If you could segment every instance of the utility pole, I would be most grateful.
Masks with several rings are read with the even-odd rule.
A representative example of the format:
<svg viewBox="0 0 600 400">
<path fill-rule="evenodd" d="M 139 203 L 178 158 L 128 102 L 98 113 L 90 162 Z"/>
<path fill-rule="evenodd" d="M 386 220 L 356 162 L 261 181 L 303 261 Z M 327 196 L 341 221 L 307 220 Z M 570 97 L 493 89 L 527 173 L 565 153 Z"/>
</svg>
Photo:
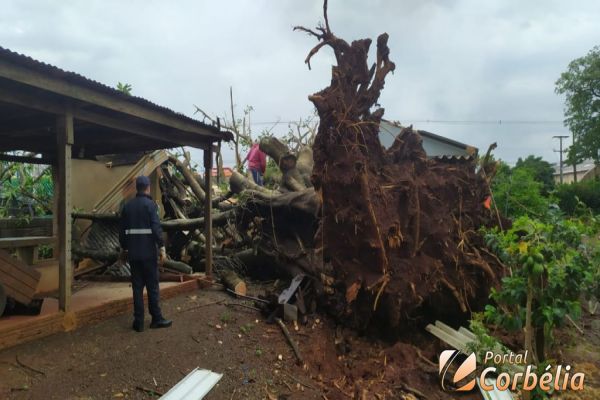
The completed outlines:
<svg viewBox="0 0 600 400">
<path fill-rule="evenodd" d="M 564 154 L 563 145 L 563 139 L 567 138 L 570 136 L 556 135 L 558 136 L 553 136 L 554 139 L 558 138 L 559 140 L 559 150 L 554 150 L 555 152 L 559 152 L 560 156 L 560 162 L 559 166 L 560 170 L 560 183 L 563 184 L 563 152 Z"/>
</svg>

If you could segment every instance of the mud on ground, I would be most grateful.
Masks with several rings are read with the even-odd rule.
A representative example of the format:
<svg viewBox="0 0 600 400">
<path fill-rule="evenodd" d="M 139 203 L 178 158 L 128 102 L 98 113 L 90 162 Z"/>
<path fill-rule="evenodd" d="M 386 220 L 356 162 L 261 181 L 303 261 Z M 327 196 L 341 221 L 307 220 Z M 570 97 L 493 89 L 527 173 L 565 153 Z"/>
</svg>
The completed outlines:
<svg viewBox="0 0 600 400">
<path fill-rule="evenodd" d="M 338 328 L 330 321 L 318 315 L 310 316 L 307 326 L 287 324 L 292 336 L 297 342 L 307 365 L 303 368 L 297 365 L 293 352 L 276 324 L 267 324 L 260 312 L 238 305 L 253 306 L 217 290 L 203 290 L 164 301 L 162 305 L 165 315 L 174 320 L 173 328 L 136 333 L 130 330 L 130 316 L 124 315 L 68 333 L 59 334 L 0 352 L 0 399 L 152 399 L 165 392 L 196 367 L 205 368 L 224 374 L 223 378 L 206 398 L 210 400 L 225 399 L 347 399 L 363 395 L 368 399 L 446 399 L 454 397 L 441 391 L 438 380 L 436 360 L 442 345 L 438 340 L 416 328 L 410 337 L 394 344 L 381 341 Z M 598 331 L 600 316 L 587 318 L 582 324 L 585 331 L 583 337 L 574 329 L 567 328 L 557 335 L 565 358 L 590 372 L 590 385 L 598 387 L 600 337 Z M 480 399 L 478 392 L 455 398 Z M 251 294 L 259 294 L 263 287 L 251 285 Z"/>
</svg>

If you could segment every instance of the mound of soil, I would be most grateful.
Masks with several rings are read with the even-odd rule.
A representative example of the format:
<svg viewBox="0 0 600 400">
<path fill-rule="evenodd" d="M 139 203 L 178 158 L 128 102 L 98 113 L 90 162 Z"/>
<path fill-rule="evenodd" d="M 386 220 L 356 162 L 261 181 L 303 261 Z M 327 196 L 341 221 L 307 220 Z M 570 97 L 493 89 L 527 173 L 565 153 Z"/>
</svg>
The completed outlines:
<svg viewBox="0 0 600 400">
<path fill-rule="evenodd" d="M 379 140 L 379 125 L 384 113 L 377 103 L 386 75 L 394 70 L 395 64 L 389 60 L 388 35 L 383 33 L 377 40 L 377 60 L 370 68 L 367 61 L 371 39 L 358 40 L 348 43 L 331 33 L 325 11 L 325 25 L 313 30 L 300 27 L 295 28 L 317 37 L 320 43 L 309 53 L 306 62 L 323 47 L 329 46 L 334 52 L 337 62 L 332 68 L 331 85 L 310 97 L 318 112 L 320 123 L 313 148 L 314 165 L 311 179 L 321 205 L 321 219 L 315 242 L 325 261 L 331 265 L 335 290 L 328 308 L 356 328 L 363 329 L 373 324 L 393 328 L 387 332 L 399 332 L 408 320 L 425 317 L 430 320 L 438 316 L 468 317 L 470 311 L 484 304 L 490 288 L 498 282 L 503 269 L 495 259 L 479 250 L 482 244 L 479 227 L 493 223 L 492 213 L 485 205 L 490 193 L 486 179 L 476 171 L 476 162 L 471 158 L 429 159 L 423 149 L 420 134 L 411 128 L 405 128 L 390 149 L 384 149 Z"/>
</svg>

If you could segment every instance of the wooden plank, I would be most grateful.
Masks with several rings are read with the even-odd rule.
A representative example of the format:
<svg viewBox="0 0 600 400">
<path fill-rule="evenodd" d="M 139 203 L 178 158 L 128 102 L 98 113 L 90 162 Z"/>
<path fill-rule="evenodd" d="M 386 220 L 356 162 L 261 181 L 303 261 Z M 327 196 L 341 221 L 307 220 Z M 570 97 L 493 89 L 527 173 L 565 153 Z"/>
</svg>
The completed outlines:
<svg viewBox="0 0 600 400">
<path fill-rule="evenodd" d="M 46 158 L 42 158 L 17 156 L 5 154 L 0 154 L 0 161 L 4 161 L 22 163 L 34 164 L 43 165 L 51 165 L 53 160 Z"/>
<path fill-rule="evenodd" d="M 204 128 L 193 122 L 178 117 L 167 112 L 162 112 L 133 102 L 123 97 L 101 92 L 85 86 L 54 77 L 49 74 L 25 68 L 0 59 L 0 76 L 18 82 L 92 104 L 101 106 L 108 109 L 140 118 L 160 124 L 209 138 L 212 142 L 223 138 L 220 134 L 213 131 L 208 128 Z"/>
<path fill-rule="evenodd" d="M 28 221 L 24 221 L 18 218 L 4 218 L 0 219 L 0 237 L 4 238 L 13 237 L 52 237 L 52 218 L 42 217 L 35 217 Z"/>
<path fill-rule="evenodd" d="M 4 349 L 10 347 L 23 343 L 30 342 L 34 340 L 39 339 L 64 330 L 62 325 L 64 316 L 63 312 L 58 312 L 45 317 L 36 318 L 34 321 L 28 320 L 14 326 L 8 332 L 0 332 L 0 349 Z"/>
<path fill-rule="evenodd" d="M 5 248 L 30 247 L 39 245 L 43 245 L 52 244 L 56 243 L 57 238 L 53 237 L 35 236 L 31 237 L 12 237 L 0 238 L 0 249 Z"/>
<path fill-rule="evenodd" d="M 39 281 L 34 279 L 27 275 L 22 273 L 19 269 L 15 267 L 0 261 L 0 271 L 2 274 L 0 277 L 0 283 L 8 282 L 4 279 L 9 277 L 19 282 L 18 284 L 26 287 L 34 291 L 36 290 Z M 27 293 L 27 290 L 22 293 Z"/>
<path fill-rule="evenodd" d="M 27 220 L 16 218 L 0 218 L 0 230 L 11 228 L 15 229 L 20 228 L 43 227 L 51 226 L 52 217 L 34 217 Z M 26 235 L 29 236 L 39 236 L 37 235 Z"/>
<path fill-rule="evenodd" d="M 7 296 L 11 297 L 18 301 L 22 303 L 27 304 L 32 300 L 36 290 L 36 288 L 32 288 L 20 281 L 14 277 L 8 274 L 3 274 L 0 278 L 0 282 L 3 286 L 5 290 Z"/>
<path fill-rule="evenodd" d="M 57 117 L 58 190 L 58 248 L 59 270 L 59 309 L 66 312 L 70 308 L 73 267 L 71 257 L 72 222 L 71 215 L 71 148 L 74 138 L 73 117 L 71 112 L 67 111 L 64 115 Z"/>
<path fill-rule="evenodd" d="M 205 223 L 204 226 L 206 243 L 205 241 L 205 273 L 208 278 L 212 277 L 213 258 L 212 247 L 213 243 L 212 222 L 212 160 L 213 156 L 212 149 L 206 149 L 203 155 L 204 158 L 206 198 L 205 197 L 204 212 Z"/>
<path fill-rule="evenodd" d="M 19 276 L 22 276 L 21 280 L 29 282 L 30 281 L 36 285 L 39 280 L 42 274 L 38 271 L 19 260 L 11 256 L 10 254 L 3 250 L 0 250 L 0 266 L 3 263 L 8 266 L 12 266 L 14 269 L 18 271 Z"/>
</svg>

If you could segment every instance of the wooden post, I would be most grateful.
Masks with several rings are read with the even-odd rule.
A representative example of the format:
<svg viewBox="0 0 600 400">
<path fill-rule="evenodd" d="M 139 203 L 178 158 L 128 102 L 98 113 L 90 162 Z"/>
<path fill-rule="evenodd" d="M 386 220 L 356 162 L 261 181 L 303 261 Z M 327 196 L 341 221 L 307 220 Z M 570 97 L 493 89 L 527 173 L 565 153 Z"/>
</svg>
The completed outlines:
<svg viewBox="0 0 600 400">
<path fill-rule="evenodd" d="M 70 307 L 72 276 L 71 242 L 72 236 L 71 229 L 72 225 L 71 214 L 71 147 L 74 141 L 73 115 L 71 111 L 67 111 L 64 115 L 59 115 L 57 118 L 56 131 L 57 129 L 57 160 L 58 168 L 57 172 L 58 194 L 58 210 L 57 217 L 58 239 L 59 281 L 59 308 L 63 311 L 68 311 Z"/>
<path fill-rule="evenodd" d="M 213 259 L 212 248 L 213 237 L 212 232 L 212 156 L 213 158 L 212 149 L 212 145 L 210 145 L 204 152 L 205 183 L 206 192 L 204 212 L 205 230 L 205 271 L 207 278 L 212 276 Z"/>
</svg>

